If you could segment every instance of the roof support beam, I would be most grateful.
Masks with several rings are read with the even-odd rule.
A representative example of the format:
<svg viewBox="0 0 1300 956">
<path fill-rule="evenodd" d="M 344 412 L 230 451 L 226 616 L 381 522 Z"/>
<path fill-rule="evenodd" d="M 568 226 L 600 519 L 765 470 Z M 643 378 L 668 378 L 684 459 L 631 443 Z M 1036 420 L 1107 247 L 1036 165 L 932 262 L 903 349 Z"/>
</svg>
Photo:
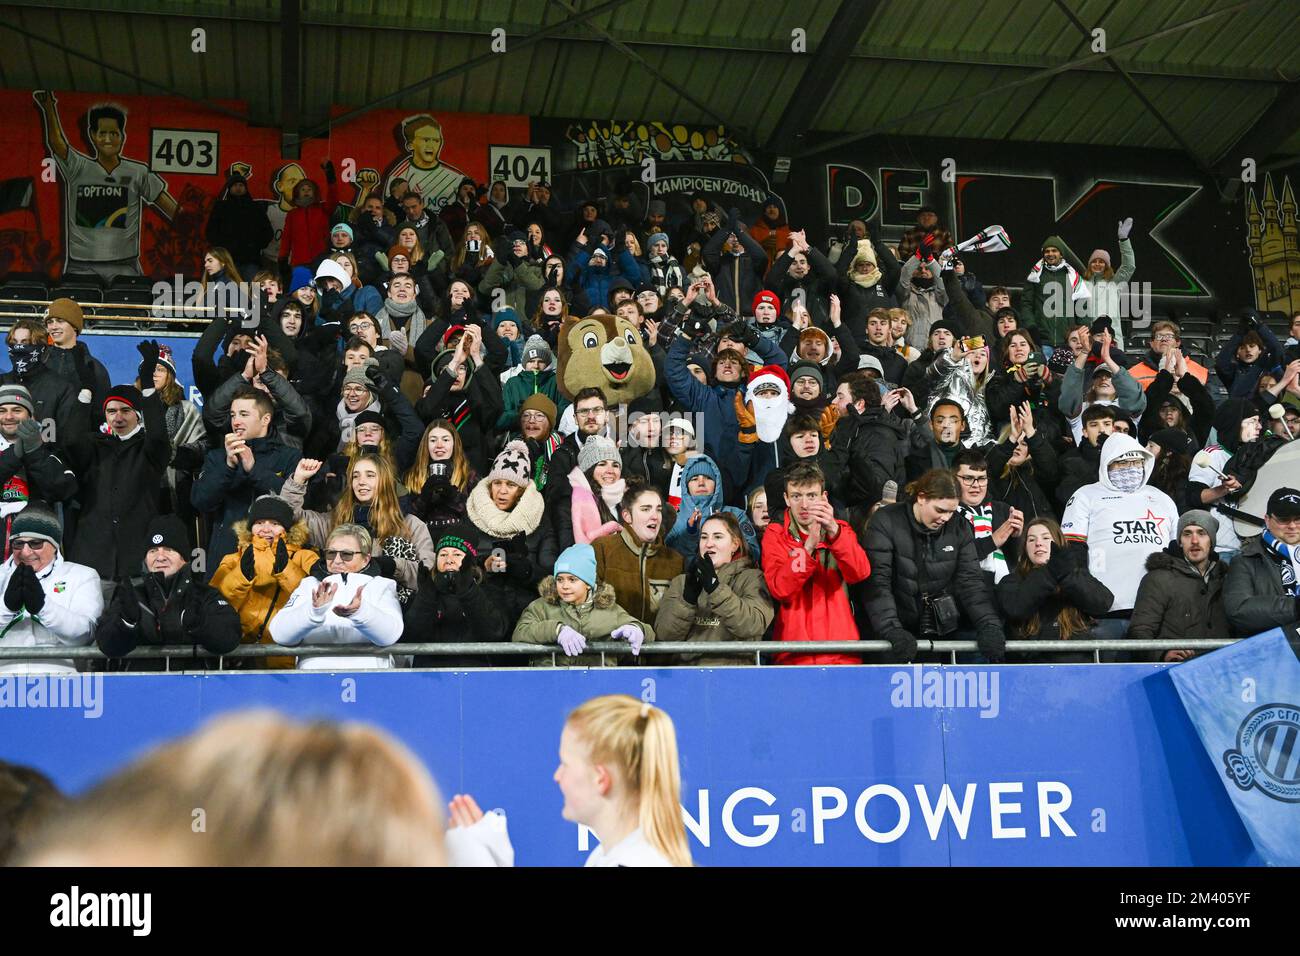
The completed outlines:
<svg viewBox="0 0 1300 956">
<path fill-rule="evenodd" d="M 737 126 L 696 97 L 661 70 L 647 62 L 642 56 L 607 30 L 597 24 L 588 22 L 587 28 L 640 67 L 652 75 L 661 83 L 702 113 L 735 133 L 743 139 L 748 139 L 748 131 Z M 575 15 L 579 12 L 575 5 L 565 0 L 553 0 L 571 15 Z"/>
<path fill-rule="evenodd" d="M 0 19 L 0 29 L 8 30 L 18 34 L 33 42 L 39 43 L 55 48 L 67 56 L 90 63 L 112 73 L 127 77 L 141 85 L 166 94 L 180 98 L 206 109 L 226 116 L 247 124 L 253 123 L 249 116 L 199 97 L 192 96 L 172 87 L 147 78 L 90 55 L 81 50 L 60 43 L 38 33 L 24 29 L 7 20 Z"/>
<path fill-rule="evenodd" d="M 565 30 L 612 11 L 625 4 L 629 0 L 607 0 L 605 2 L 515 40 L 508 40 L 505 53 L 490 52 L 472 58 L 417 82 L 380 97 L 366 104 L 304 131 L 303 138 L 312 138 L 326 134 L 332 129 L 343 125 L 387 104 L 395 101 L 491 62 L 496 62 L 498 58 L 524 49 Z"/>
<path fill-rule="evenodd" d="M 1103 53 L 1104 60 L 1123 80 L 1146 110 L 1166 131 L 1182 149 L 1204 175 L 1213 180 L 1215 175 L 1196 149 L 1190 144 L 1182 134 L 1157 108 L 1141 89 L 1134 79 L 1110 53 Z M 1077 17 L 1064 0 L 1054 0 L 1055 4 L 1079 31 L 1086 37 L 1092 39 L 1093 31 Z"/>
<path fill-rule="evenodd" d="M 804 135 L 812 125 L 843 71 L 861 36 L 881 5 L 882 0 L 842 0 L 814 52 L 804 55 L 807 61 L 804 72 L 767 141 L 766 150 L 777 155 L 787 155 L 800 144 Z"/>
<path fill-rule="evenodd" d="M 891 130 L 912 120 L 945 112 L 967 104 L 972 104 L 993 95 L 1039 82 L 1052 76 L 1099 62 L 1107 57 L 1126 50 L 1135 49 L 1157 39 L 1182 32 L 1259 5 L 1267 0 L 1242 0 L 1237 3 L 1112 47 L 1108 54 L 1091 54 L 976 93 L 950 99 L 936 106 L 928 107 L 886 120 L 864 131 L 832 138 L 797 152 L 795 158 L 803 158 L 848 145 Z"/>
<path fill-rule="evenodd" d="M 1258 165 L 1263 165 L 1265 160 L 1300 128 L 1300 82 L 1295 82 L 1281 89 L 1279 93 L 1247 130 L 1218 157 L 1214 163 L 1216 170 L 1226 175 L 1234 175 L 1241 172 L 1241 161 L 1248 157 L 1255 159 Z"/>
</svg>

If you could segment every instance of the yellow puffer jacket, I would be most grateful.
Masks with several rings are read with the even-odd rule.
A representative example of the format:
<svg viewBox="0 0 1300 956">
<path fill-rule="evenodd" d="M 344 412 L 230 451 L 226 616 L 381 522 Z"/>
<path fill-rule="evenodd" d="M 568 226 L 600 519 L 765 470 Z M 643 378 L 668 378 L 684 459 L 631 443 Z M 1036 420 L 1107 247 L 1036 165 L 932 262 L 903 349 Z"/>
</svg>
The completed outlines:
<svg viewBox="0 0 1300 956">
<path fill-rule="evenodd" d="M 250 535 L 246 522 L 238 522 L 233 527 L 239 541 L 239 551 L 224 557 L 210 582 L 239 613 L 244 643 L 272 643 L 268 624 L 284 605 L 302 580 L 308 576 L 319 557 L 316 552 L 304 547 L 309 535 L 304 522 L 297 522 L 284 538 L 289 558 L 287 565 L 277 574 L 273 570 L 278 541 L 274 543 Z M 270 669 L 292 669 L 296 665 L 293 657 L 270 657 L 261 659 L 261 666 Z M 253 548 L 255 573 L 251 581 L 245 576 L 241 566 L 241 560 L 249 547 Z"/>
</svg>

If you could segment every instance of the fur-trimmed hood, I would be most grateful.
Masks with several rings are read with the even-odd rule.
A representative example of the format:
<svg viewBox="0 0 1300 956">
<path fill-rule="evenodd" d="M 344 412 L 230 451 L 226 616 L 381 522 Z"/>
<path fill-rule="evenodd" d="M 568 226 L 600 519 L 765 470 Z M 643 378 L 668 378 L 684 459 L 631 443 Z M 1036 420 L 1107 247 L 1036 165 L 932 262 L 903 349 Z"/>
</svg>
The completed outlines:
<svg viewBox="0 0 1300 956">
<path fill-rule="evenodd" d="M 595 594 L 593 608 L 599 610 L 610 608 L 617 604 L 616 594 L 612 585 L 606 582 L 598 582 Z M 547 575 L 538 585 L 538 594 L 549 604 L 559 606 L 561 602 L 556 588 L 554 575 Z"/>
<path fill-rule="evenodd" d="M 291 550 L 305 548 L 308 544 L 310 533 L 305 521 L 299 520 L 288 530 L 285 536 L 286 545 Z M 231 525 L 231 530 L 236 536 L 238 546 L 241 550 L 250 544 L 253 536 L 247 519 L 242 519 Z"/>
</svg>

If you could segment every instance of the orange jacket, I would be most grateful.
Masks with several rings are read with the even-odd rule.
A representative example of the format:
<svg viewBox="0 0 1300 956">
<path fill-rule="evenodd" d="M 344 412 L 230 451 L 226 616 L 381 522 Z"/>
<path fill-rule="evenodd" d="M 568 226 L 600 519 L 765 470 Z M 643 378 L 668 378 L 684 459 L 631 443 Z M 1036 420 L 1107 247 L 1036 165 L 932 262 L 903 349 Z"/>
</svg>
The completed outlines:
<svg viewBox="0 0 1300 956">
<path fill-rule="evenodd" d="M 759 220 L 749 228 L 749 234 L 765 251 L 769 268 L 782 253 L 790 247 L 790 228 L 788 224 L 783 224 L 773 228 L 760 216 Z M 749 303 L 743 303 L 747 309 Z"/>
<path fill-rule="evenodd" d="M 766 528 L 762 544 L 763 573 L 770 593 L 777 605 L 774 634 L 776 640 L 797 641 L 859 640 L 859 636 L 845 585 L 858 583 L 870 575 L 870 562 L 848 522 L 838 521 L 839 533 L 829 544 L 822 542 L 810 556 L 789 528 L 793 513 L 787 510 L 783 524 L 772 523 Z M 855 654 L 777 654 L 777 664 L 857 664 L 862 662 Z M 828 567 L 828 558 L 834 558 L 836 568 Z"/>
<path fill-rule="evenodd" d="M 210 582 L 239 614 L 244 643 L 272 643 L 269 630 L 269 623 L 282 608 L 302 580 L 308 576 L 319 557 L 316 552 L 301 546 L 306 542 L 306 527 L 299 522 L 285 538 L 289 559 L 285 568 L 277 574 L 272 572 L 276 546 L 259 537 L 250 538 L 246 528 L 235 527 L 240 543 L 239 551 L 224 557 Z M 250 581 L 243 573 L 240 560 L 250 546 L 254 553 L 254 578 Z M 295 660 L 291 657 L 262 658 L 265 667 L 274 669 L 295 667 Z"/>
<path fill-rule="evenodd" d="M 1143 391 L 1147 390 L 1158 374 L 1159 369 L 1151 366 L 1145 358 L 1141 363 L 1131 366 L 1128 370 L 1131 377 L 1138 382 Z M 1187 358 L 1186 363 L 1188 372 L 1198 379 L 1203 386 L 1207 383 L 1209 372 L 1207 368 Z"/>
</svg>

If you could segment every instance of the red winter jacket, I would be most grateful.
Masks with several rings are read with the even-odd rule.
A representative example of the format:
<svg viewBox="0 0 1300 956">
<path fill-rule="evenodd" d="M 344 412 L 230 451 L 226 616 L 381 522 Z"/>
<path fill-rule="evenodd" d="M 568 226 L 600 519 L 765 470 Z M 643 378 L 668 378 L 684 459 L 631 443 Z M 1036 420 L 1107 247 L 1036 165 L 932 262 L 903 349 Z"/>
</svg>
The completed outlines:
<svg viewBox="0 0 1300 956">
<path fill-rule="evenodd" d="M 309 264 L 323 255 L 328 247 L 332 216 L 338 204 L 337 183 L 326 183 L 325 200 L 305 207 L 295 207 L 287 213 L 281 238 L 279 256 L 293 266 Z"/>
<path fill-rule="evenodd" d="M 845 585 L 865 580 L 870 575 L 870 563 L 854 532 L 846 522 L 838 521 L 839 533 L 832 542 L 819 544 L 813 555 L 808 555 L 801 543 L 795 539 L 789 528 L 791 513 L 787 510 L 783 524 L 772 523 L 766 528 L 762 544 L 762 565 L 769 591 L 777 604 L 774 633 L 777 640 L 801 641 L 858 640 L 859 636 Z M 855 654 L 778 654 L 775 663 L 817 665 L 862 663 Z M 826 550 L 834 557 L 838 570 L 826 567 L 821 558 Z"/>
</svg>

